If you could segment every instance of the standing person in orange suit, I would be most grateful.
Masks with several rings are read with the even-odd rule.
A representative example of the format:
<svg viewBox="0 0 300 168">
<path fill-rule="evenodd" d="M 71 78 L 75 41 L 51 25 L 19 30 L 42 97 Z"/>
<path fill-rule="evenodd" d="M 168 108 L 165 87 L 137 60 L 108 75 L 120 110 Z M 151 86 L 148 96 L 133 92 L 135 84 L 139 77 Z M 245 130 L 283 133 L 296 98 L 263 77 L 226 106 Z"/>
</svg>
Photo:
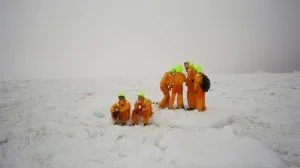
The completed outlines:
<svg viewBox="0 0 300 168">
<path fill-rule="evenodd" d="M 182 73 L 182 69 L 183 69 L 182 65 L 177 65 L 176 67 L 176 71 L 172 76 L 172 82 L 171 80 L 172 88 L 171 92 L 172 90 L 171 96 L 169 102 L 169 109 L 174 109 L 174 104 L 175 98 L 177 95 L 177 109 L 184 109 L 183 96 L 183 84 L 186 80 L 186 76 Z"/>
<path fill-rule="evenodd" d="M 195 103 L 194 86 L 194 80 L 197 73 L 197 72 L 194 67 L 192 63 L 190 62 L 185 62 L 184 65 L 185 69 L 187 73 L 186 85 L 187 87 L 187 96 L 188 108 L 185 110 L 194 110 L 195 108 Z"/>
<path fill-rule="evenodd" d="M 195 68 L 197 72 L 196 76 L 195 77 L 194 85 L 195 101 L 195 108 L 200 112 L 202 112 L 206 110 L 205 97 L 205 93 L 202 88 L 203 80 L 202 67 L 200 65 L 196 65 Z"/>
</svg>

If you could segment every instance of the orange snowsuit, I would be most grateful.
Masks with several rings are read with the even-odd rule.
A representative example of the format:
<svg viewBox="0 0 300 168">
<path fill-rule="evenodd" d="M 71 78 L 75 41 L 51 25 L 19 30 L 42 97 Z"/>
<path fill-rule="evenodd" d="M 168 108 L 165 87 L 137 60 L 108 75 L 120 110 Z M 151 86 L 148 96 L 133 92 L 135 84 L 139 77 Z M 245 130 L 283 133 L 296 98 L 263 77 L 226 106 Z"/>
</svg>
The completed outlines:
<svg viewBox="0 0 300 168">
<path fill-rule="evenodd" d="M 184 103 L 183 102 L 183 84 L 186 80 L 186 76 L 181 72 L 177 72 L 173 74 L 171 79 L 172 87 L 172 91 L 171 96 L 169 102 L 169 109 L 173 109 L 175 107 L 173 107 L 176 95 L 177 95 L 177 108 L 179 109 L 183 108 Z"/>
<path fill-rule="evenodd" d="M 187 100 L 189 108 L 195 108 L 195 103 L 194 86 L 194 80 L 197 73 L 195 69 L 192 67 L 188 69 L 187 72 L 186 87 L 187 85 Z"/>
<path fill-rule="evenodd" d="M 202 89 L 201 86 L 203 79 L 202 75 L 200 74 L 196 74 L 194 84 L 195 100 L 195 107 L 197 110 L 202 112 L 206 110 L 205 99 L 205 93 Z"/>
<path fill-rule="evenodd" d="M 170 96 L 170 92 L 169 94 L 170 89 L 169 89 L 171 85 L 171 80 L 172 74 L 170 72 L 166 72 L 162 78 L 160 84 L 160 88 L 163 94 L 163 99 L 161 100 L 159 104 L 159 108 L 163 109 L 164 108 L 168 105 L 169 100 Z"/>
<path fill-rule="evenodd" d="M 143 124 L 146 125 L 150 122 L 149 121 L 150 118 L 153 114 L 152 104 L 151 100 L 147 99 L 145 99 L 145 100 L 139 103 L 137 100 L 134 106 L 134 109 L 132 113 L 132 116 L 133 124 L 138 124 L 140 120 L 141 117 L 143 117 Z"/>
<path fill-rule="evenodd" d="M 119 101 L 112 105 L 111 110 L 110 109 L 112 119 L 115 124 L 126 124 L 126 123 L 129 119 L 130 118 L 130 114 L 131 104 L 126 100 L 123 102 Z"/>
</svg>

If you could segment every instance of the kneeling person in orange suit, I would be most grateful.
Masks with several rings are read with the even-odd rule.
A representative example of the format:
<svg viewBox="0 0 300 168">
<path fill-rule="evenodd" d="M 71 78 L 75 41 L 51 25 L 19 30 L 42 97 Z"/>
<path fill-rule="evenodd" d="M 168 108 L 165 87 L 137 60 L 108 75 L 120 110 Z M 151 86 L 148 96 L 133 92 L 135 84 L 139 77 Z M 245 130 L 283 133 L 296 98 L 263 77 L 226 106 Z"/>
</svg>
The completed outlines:
<svg viewBox="0 0 300 168">
<path fill-rule="evenodd" d="M 194 84 L 195 100 L 195 108 L 200 112 L 202 112 L 206 110 L 205 99 L 205 92 L 203 91 L 201 86 L 203 81 L 202 69 L 200 65 L 196 65 L 195 68 L 197 71 L 197 73 L 195 77 Z"/>
<path fill-rule="evenodd" d="M 165 72 L 165 73 L 161 80 L 160 84 L 160 88 L 163 94 L 163 98 L 160 102 L 158 107 L 161 109 L 163 109 L 168 106 L 170 95 L 170 93 L 169 93 L 171 89 L 171 81 L 172 75 L 175 71 L 175 67 L 170 70 L 171 71 Z"/>
<path fill-rule="evenodd" d="M 127 101 L 125 97 L 125 93 L 124 92 L 120 92 L 118 95 L 118 97 L 119 101 L 112 105 L 110 112 L 111 112 L 111 117 L 114 124 L 121 125 L 126 125 L 127 122 L 130 118 L 130 114 L 131 104 Z"/>
<path fill-rule="evenodd" d="M 139 124 L 141 118 L 143 118 L 142 123 L 143 121 L 144 126 L 149 124 L 149 120 L 153 114 L 152 104 L 151 100 L 147 99 L 146 100 L 145 93 L 143 92 L 139 92 L 138 94 L 138 98 L 134 106 L 134 111 L 133 109 L 132 115 L 133 125 Z"/>
</svg>

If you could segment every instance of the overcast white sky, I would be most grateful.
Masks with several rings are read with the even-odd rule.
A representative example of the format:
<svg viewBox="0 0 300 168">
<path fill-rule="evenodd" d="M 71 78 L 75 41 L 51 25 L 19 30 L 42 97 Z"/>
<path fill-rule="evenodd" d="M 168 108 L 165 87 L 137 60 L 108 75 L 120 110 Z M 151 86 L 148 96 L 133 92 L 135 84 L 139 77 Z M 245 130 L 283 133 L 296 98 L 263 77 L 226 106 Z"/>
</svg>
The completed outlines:
<svg viewBox="0 0 300 168">
<path fill-rule="evenodd" d="M 207 73 L 249 73 L 254 72 L 258 69 L 275 72 L 290 72 L 294 70 L 300 70 L 300 0 L 175 0 L 39 0 L 0 0 L 0 79 L 51 78 L 74 77 L 127 76 L 144 75 L 158 76 L 175 64 L 182 63 L 187 59 L 201 64 Z"/>
</svg>

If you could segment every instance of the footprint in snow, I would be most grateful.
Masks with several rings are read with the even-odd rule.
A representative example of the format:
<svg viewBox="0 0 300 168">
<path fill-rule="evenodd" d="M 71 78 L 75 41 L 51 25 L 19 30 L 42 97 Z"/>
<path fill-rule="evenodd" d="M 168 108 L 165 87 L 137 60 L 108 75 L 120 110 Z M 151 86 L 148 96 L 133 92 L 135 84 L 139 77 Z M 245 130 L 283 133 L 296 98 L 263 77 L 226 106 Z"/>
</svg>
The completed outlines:
<svg viewBox="0 0 300 168">
<path fill-rule="evenodd" d="M 116 139 L 116 141 L 121 139 L 126 136 L 124 135 L 119 135 Z"/>
<path fill-rule="evenodd" d="M 269 93 L 270 96 L 274 96 L 275 94 L 275 92 L 273 92 Z"/>
<path fill-rule="evenodd" d="M 83 94 L 86 96 L 91 96 L 95 94 L 95 92 L 90 92 L 88 91 Z"/>
<path fill-rule="evenodd" d="M 66 135 L 68 138 L 72 138 L 76 136 L 75 135 L 73 132 L 67 132 Z"/>
<path fill-rule="evenodd" d="M 95 115 L 95 116 L 99 118 L 105 118 L 105 115 L 101 113 L 97 113 L 99 112 L 93 114 Z"/>
<path fill-rule="evenodd" d="M 4 145 L 5 144 L 9 142 L 7 141 L 9 141 L 7 137 L 5 137 L 5 139 L 0 140 L 0 146 Z"/>
<path fill-rule="evenodd" d="M 294 86 L 292 86 L 288 89 L 297 90 L 298 88 Z"/>
</svg>

